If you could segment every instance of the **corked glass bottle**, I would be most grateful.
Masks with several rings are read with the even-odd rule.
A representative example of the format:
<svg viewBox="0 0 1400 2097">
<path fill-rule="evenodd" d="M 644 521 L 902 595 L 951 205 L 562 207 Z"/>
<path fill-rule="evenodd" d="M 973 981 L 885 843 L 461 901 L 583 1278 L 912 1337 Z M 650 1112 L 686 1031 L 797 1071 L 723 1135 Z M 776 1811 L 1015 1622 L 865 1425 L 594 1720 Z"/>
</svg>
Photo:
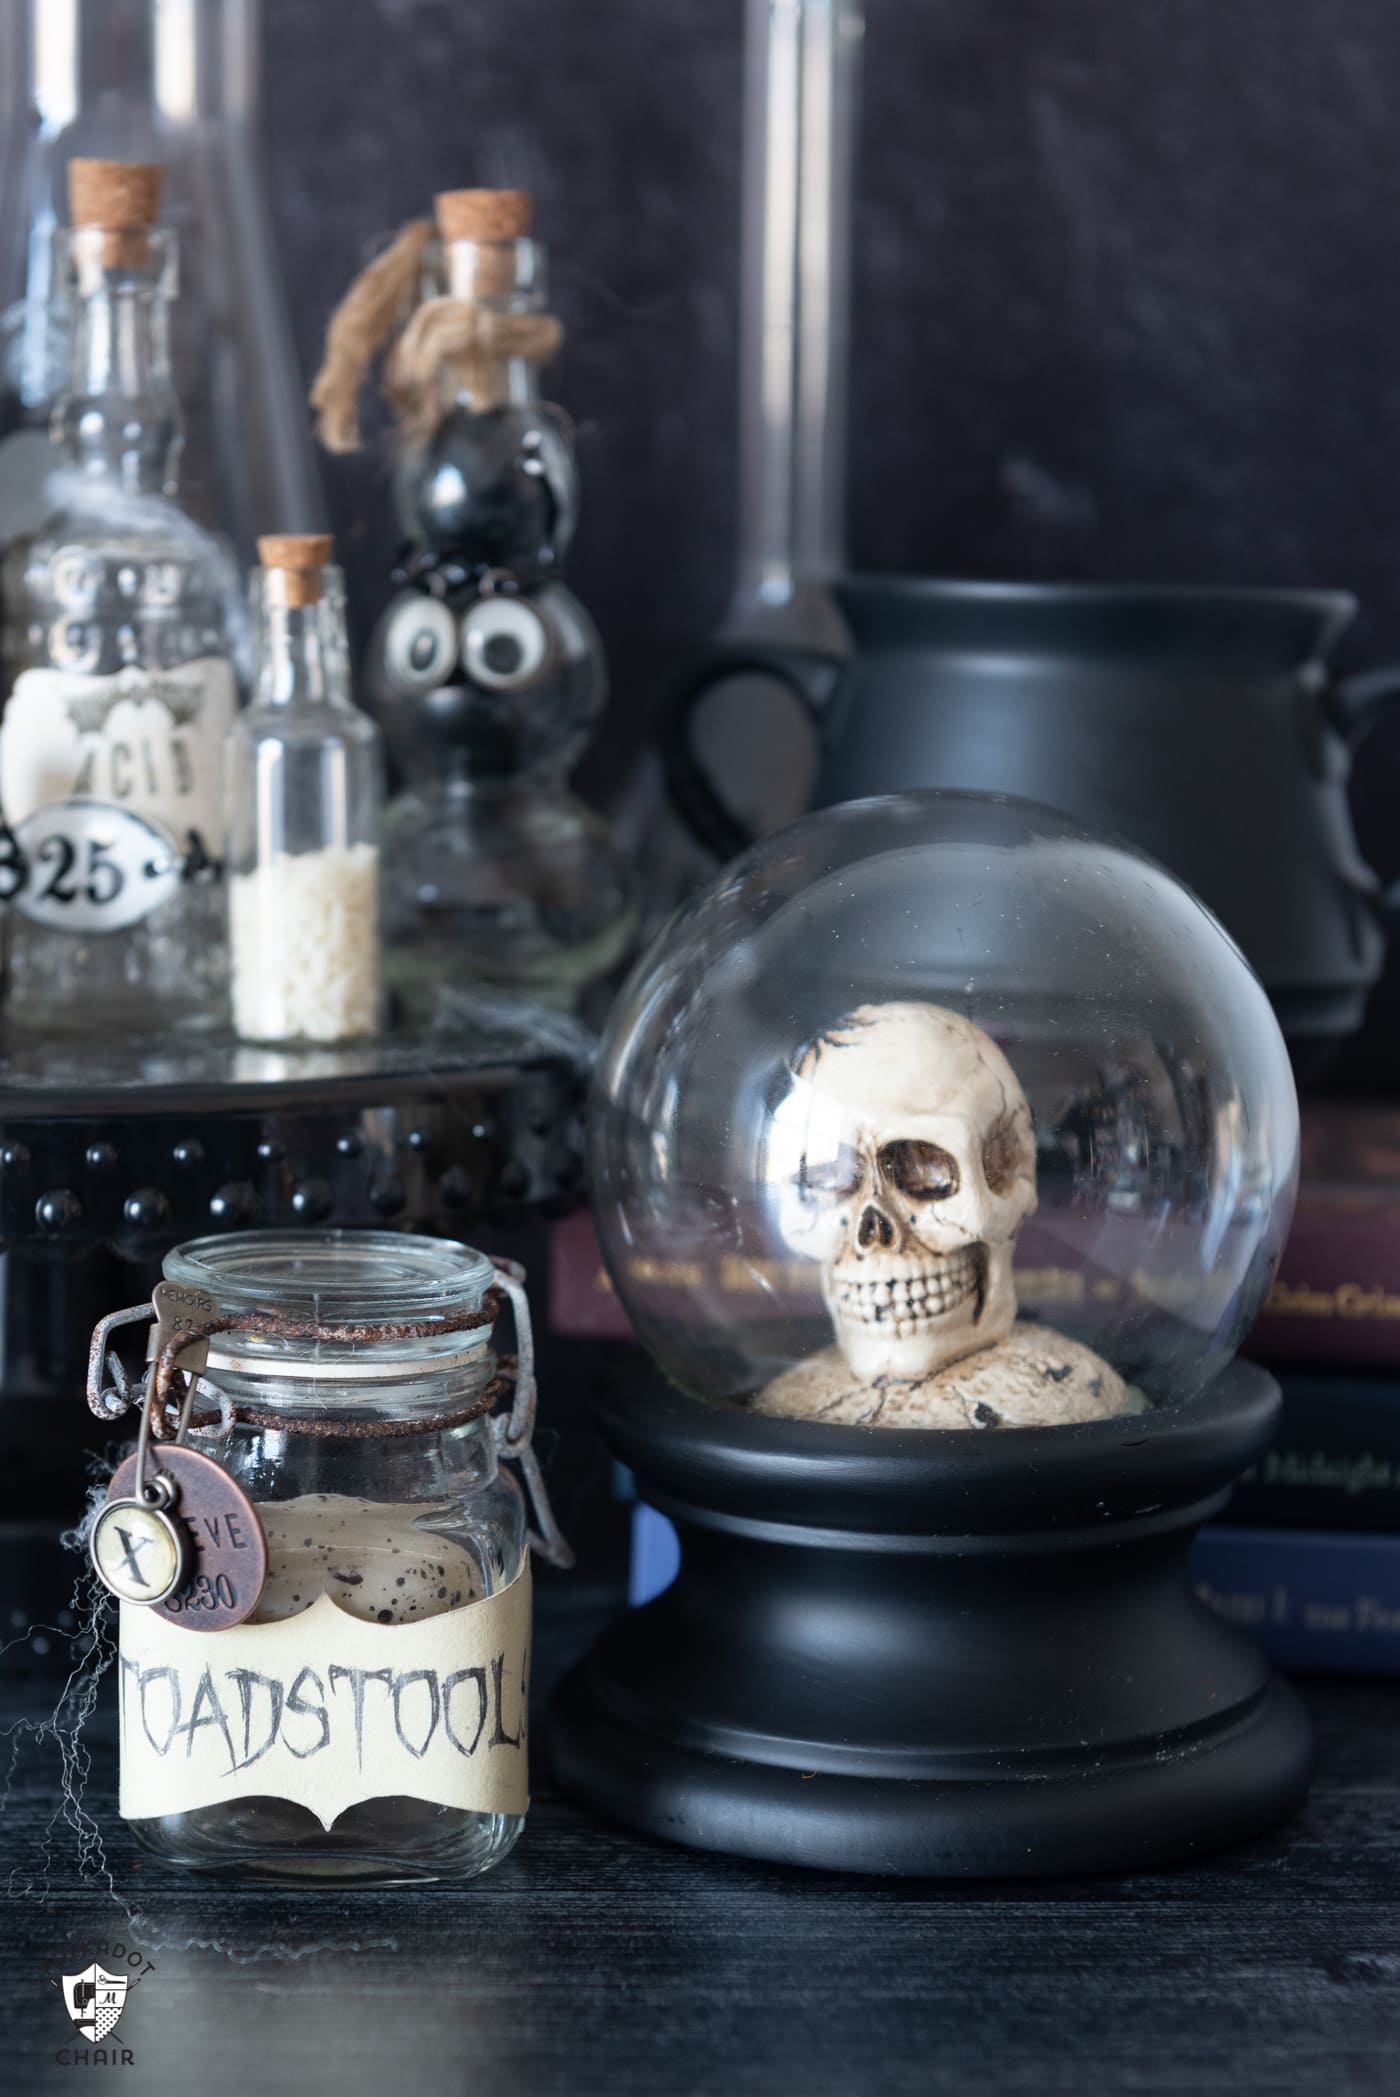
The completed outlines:
<svg viewBox="0 0 1400 2097">
<path fill-rule="evenodd" d="M 539 372 L 563 336 L 547 306 L 544 250 L 530 235 L 531 199 L 521 191 L 463 190 L 437 197 L 435 224 L 406 229 L 392 253 L 423 269 L 419 300 L 385 362 L 385 385 L 398 417 L 402 447 L 395 492 L 408 541 L 393 598 L 371 648 L 371 694 L 405 783 L 385 822 L 385 902 L 389 983 L 410 1020 L 430 1021 L 454 992 L 484 985 L 573 1009 L 622 957 L 636 928 L 636 889 L 630 866 L 601 819 L 568 790 L 568 777 L 606 703 L 606 670 L 600 641 L 584 608 L 559 577 L 578 516 L 578 477 L 565 415 L 540 397 Z M 366 361 L 363 315 L 370 302 L 390 307 L 392 282 L 357 285 L 337 316 L 316 397 L 324 418 L 355 437 L 342 408 Z"/>
<path fill-rule="evenodd" d="M 253 702 L 231 728 L 227 764 L 230 926 L 234 1025 L 241 1038 L 249 1042 L 330 1044 L 375 1034 L 380 1016 L 379 870 L 382 775 L 379 731 L 351 700 L 341 574 L 330 562 L 332 540 L 322 535 L 282 535 L 259 539 L 260 566 L 252 581 L 258 667 Z"/>
<path fill-rule="evenodd" d="M 163 216 L 181 241 L 181 289 L 170 322 L 172 371 L 186 426 L 181 465 L 181 504 L 188 514 L 232 543 L 242 569 L 255 559 L 255 534 L 270 518 L 297 532 L 324 529 L 323 511 L 266 191 L 261 134 L 262 0 L 0 0 L 0 543 L 39 525 L 44 511 L 29 515 L 35 481 L 54 464 L 39 436 L 66 381 L 69 310 L 61 269 L 53 270 L 53 232 L 62 219 L 67 169 L 74 155 L 159 163 L 164 167 Z"/>
<path fill-rule="evenodd" d="M 221 1020 L 227 1007 L 223 903 L 216 884 L 222 850 L 221 766 L 237 691 L 231 656 L 238 600 L 232 563 L 219 544 L 182 514 L 174 502 L 183 425 L 168 366 L 168 315 L 177 284 L 174 236 L 156 225 L 163 171 L 150 164 L 75 159 L 68 169 L 72 228 L 57 239 L 72 280 L 75 319 L 69 387 L 55 409 L 53 431 L 63 466 L 51 485 L 58 505 L 38 533 L 11 546 L 4 572 L 7 695 L 0 730 L 0 897 L 5 901 L 6 1022 L 42 1034 L 148 1032 Z"/>
</svg>

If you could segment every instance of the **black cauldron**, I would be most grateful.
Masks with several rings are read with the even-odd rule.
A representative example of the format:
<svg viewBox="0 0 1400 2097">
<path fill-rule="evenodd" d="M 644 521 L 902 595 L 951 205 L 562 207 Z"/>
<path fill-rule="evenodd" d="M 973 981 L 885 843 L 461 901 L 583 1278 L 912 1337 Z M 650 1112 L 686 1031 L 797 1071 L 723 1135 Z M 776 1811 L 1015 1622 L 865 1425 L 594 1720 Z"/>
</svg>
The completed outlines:
<svg viewBox="0 0 1400 2097">
<path fill-rule="evenodd" d="M 697 761 L 688 732 L 694 709 L 715 684 L 734 675 L 768 675 L 790 686 L 811 718 L 823 748 L 814 806 L 917 787 L 966 788 L 1025 796 L 1125 838 L 1164 862 L 1214 910 L 1242 947 L 1271 997 L 1301 1075 L 1308 1075 L 1361 1022 L 1366 996 L 1382 970 L 1390 898 L 1358 852 L 1346 790 L 1353 750 L 1400 691 L 1400 667 L 1336 682 L 1325 661 L 1356 607 L 1340 592 L 997 584 L 854 576 L 833 588 L 855 644 L 849 660 L 755 643 L 722 647 L 695 666 L 673 699 L 663 732 L 671 796 L 697 837 L 724 860 L 751 842 Z"/>
</svg>

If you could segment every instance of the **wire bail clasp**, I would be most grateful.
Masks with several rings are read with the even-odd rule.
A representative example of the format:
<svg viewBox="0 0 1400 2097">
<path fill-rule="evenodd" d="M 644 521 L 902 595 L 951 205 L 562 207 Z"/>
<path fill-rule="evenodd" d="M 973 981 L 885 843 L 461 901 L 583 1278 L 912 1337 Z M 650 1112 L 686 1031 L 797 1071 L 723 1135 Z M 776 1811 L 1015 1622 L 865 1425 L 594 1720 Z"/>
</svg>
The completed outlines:
<svg viewBox="0 0 1400 2097">
<path fill-rule="evenodd" d="M 290 1329 L 285 1322 L 264 1313 L 214 1314 L 193 1325 L 175 1329 L 162 1341 L 158 1300 L 108 1314 L 94 1330 L 88 1366 L 87 1400 L 96 1417 L 113 1422 L 138 1402 L 142 1407 L 137 1475 L 138 1491 L 144 1492 L 146 1455 L 149 1441 L 168 1437 L 171 1384 L 183 1374 L 184 1389 L 175 1434 L 177 1444 L 186 1440 L 199 1374 L 193 1361 L 190 1374 L 178 1371 L 175 1361 L 213 1334 L 230 1328 L 282 1332 Z M 522 1266 L 508 1259 L 489 1256 L 500 1289 L 510 1302 L 515 1323 L 517 1358 L 510 1412 L 490 1415 L 491 1431 L 498 1459 L 518 1466 L 537 1527 L 527 1532 L 531 1549 L 562 1570 L 572 1568 L 576 1557 L 556 1522 L 532 1443 L 537 1404 L 533 1332 Z M 140 1396 L 110 1342 L 116 1329 L 139 1323 L 152 1324 L 149 1377 Z M 489 1321 L 496 1312 L 490 1306 L 460 1323 L 468 1328 Z M 412 1332 L 411 1325 L 394 1328 L 358 1328 L 362 1332 Z M 334 1338 L 338 1329 L 315 1327 L 316 1334 Z"/>
<path fill-rule="evenodd" d="M 575 1564 L 575 1554 L 557 1525 L 532 1442 L 537 1403 L 532 1323 L 521 1264 L 489 1254 L 499 1285 L 510 1301 L 516 1330 L 517 1364 L 514 1393 L 509 1414 L 491 1415 L 492 1433 L 499 1459 L 518 1465 L 539 1530 L 528 1533 L 529 1546 L 550 1563 L 566 1571 Z"/>
<path fill-rule="evenodd" d="M 97 1418 L 109 1422 L 117 1421 L 138 1401 L 133 1382 L 111 1343 L 115 1330 L 139 1323 L 151 1324 L 157 1318 L 154 1303 L 149 1301 L 110 1313 L 97 1322 L 91 1341 L 86 1384 L 86 1398 L 90 1409 Z M 149 1379 L 146 1388 L 147 1400 L 153 1394 Z"/>
</svg>

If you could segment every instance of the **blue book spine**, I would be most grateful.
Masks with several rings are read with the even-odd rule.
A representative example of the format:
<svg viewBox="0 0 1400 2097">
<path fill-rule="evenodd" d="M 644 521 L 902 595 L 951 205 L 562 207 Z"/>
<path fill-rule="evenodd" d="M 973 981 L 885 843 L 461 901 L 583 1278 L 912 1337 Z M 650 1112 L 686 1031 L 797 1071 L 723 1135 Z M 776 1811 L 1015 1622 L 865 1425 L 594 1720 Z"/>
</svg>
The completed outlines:
<svg viewBox="0 0 1400 2097">
<path fill-rule="evenodd" d="M 675 1578 L 680 1562 L 680 1541 L 674 1526 L 667 1517 L 646 1503 L 638 1500 L 633 1506 L 629 1592 L 629 1602 L 633 1607 L 641 1606 L 663 1592 Z"/>
<path fill-rule="evenodd" d="M 1249 1636 L 1280 1666 L 1309 1670 L 1366 1674 L 1400 1674 L 1400 1536 L 1211 1526 L 1202 1530 L 1193 1549 L 1190 1571 L 1201 1599 Z"/>
</svg>

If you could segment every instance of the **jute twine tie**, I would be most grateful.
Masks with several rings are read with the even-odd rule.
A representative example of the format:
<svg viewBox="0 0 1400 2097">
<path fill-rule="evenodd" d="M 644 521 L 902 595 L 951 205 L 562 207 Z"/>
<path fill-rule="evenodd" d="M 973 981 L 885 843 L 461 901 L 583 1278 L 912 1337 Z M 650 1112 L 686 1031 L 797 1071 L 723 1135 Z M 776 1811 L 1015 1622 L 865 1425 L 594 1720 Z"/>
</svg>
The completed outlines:
<svg viewBox="0 0 1400 2097">
<path fill-rule="evenodd" d="M 420 219 L 405 226 L 386 249 L 360 272 L 335 310 L 328 328 L 324 358 L 310 394 L 320 441 L 331 452 L 352 452 L 361 444 L 358 399 L 374 359 L 382 353 L 381 388 L 396 415 L 401 441 L 409 448 L 423 445 L 450 401 L 459 391 L 468 393 L 474 407 L 489 408 L 503 399 L 505 361 L 517 357 L 542 365 L 556 354 L 564 338 L 561 323 L 549 313 L 506 311 L 451 294 L 421 298 L 426 252 L 439 233 L 432 219 Z"/>
</svg>

